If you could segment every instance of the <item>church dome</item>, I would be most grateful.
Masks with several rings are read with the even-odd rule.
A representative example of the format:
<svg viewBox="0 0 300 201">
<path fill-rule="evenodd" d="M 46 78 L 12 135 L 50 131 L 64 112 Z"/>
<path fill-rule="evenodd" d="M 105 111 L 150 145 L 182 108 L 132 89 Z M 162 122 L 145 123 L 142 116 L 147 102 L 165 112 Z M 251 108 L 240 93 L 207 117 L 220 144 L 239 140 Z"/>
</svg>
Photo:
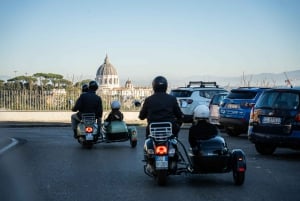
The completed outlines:
<svg viewBox="0 0 300 201">
<path fill-rule="evenodd" d="M 110 63 L 107 54 L 104 61 L 104 62 L 98 69 L 96 75 L 96 76 L 111 75 L 118 75 L 116 70 L 114 66 Z"/>
<path fill-rule="evenodd" d="M 117 71 L 113 65 L 110 62 L 107 55 L 105 56 L 104 62 L 98 69 L 96 73 L 96 80 L 99 84 L 99 87 L 106 88 L 112 88 L 119 87 L 119 80 L 118 76 Z"/>
</svg>

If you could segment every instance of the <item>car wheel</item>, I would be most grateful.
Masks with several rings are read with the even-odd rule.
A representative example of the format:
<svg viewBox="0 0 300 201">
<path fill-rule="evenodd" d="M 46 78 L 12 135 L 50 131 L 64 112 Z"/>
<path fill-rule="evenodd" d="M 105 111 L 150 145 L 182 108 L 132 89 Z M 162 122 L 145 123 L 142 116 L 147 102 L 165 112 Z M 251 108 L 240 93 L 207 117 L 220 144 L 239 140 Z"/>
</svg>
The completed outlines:
<svg viewBox="0 0 300 201">
<path fill-rule="evenodd" d="M 260 143 L 256 143 L 255 146 L 257 152 L 263 155 L 272 155 L 275 151 L 276 150 L 276 146 L 274 145 Z"/>
</svg>

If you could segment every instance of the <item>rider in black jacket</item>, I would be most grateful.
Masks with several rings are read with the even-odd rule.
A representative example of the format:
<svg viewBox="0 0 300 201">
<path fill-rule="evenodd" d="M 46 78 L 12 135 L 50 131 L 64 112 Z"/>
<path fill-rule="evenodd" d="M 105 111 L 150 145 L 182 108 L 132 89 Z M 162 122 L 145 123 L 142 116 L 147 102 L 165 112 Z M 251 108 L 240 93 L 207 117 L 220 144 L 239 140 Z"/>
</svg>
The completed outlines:
<svg viewBox="0 0 300 201">
<path fill-rule="evenodd" d="M 177 103 L 176 97 L 168 94 L 166 92 L 168 85 L 166 78 L 162 76 L 158 76 L 153 80 L 152 85 L 154 92 L 154 94 L 146 98 L 144 102 L 141 110 L 138 117 L 142 120 L 147 119 L 148 125 L 146 131 L 146 139 L 149 134 L 149 124 L 153 122 L 171 122 L 173 126 L 172 130 L 174 135 L 177 136 L 181 125 L 181 121 L 183 117 L 183 114 Z"/>
<path fill-rule="evenodd" d="M 74 132 L 74 138 L 77 138 L 77 135 L 76 130 L 77 126 L 80 121 L 82 113 L 94 113 L 97 120 L 98 126 L 99 129 L 101 125 L 101 120 L 103 112 L 102 101 L 101 97 L 99 97 L 96 93 L 97 88 L 98 90 L 98 85 L 96 81 L 91 81 L 89 84 L 89 88 L 88 92 L 84 93 L 83 92 L 77 100 L 74 107 L 72 109 L 73 112 L 80 111 L 76 114 L 78 118 L 71 117 L 72 124 L 72 128 Z"/>
</svg>

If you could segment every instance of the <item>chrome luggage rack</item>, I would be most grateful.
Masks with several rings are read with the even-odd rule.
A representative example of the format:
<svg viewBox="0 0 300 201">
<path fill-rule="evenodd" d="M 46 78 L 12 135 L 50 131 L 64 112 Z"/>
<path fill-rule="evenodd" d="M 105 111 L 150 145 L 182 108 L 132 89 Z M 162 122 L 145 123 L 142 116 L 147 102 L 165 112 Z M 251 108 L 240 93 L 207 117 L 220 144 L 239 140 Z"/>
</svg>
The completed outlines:
<svg viewBox="0 0 300 201">
<path fill-rule="evenodd" d="M 172 124 L 169 122 L 157 122 L 153 123 L 150 123 L 149 128 L 150 133 L 149 137 L 152 137 L 155 141 L 159 142 L 163 142 L 168 140 L 173 134 L 172 133 Z"/>
<path fill-rule="evenodd" d="M 96 120 L 95 115 L 94 113 L 83 113 L 82 116 L 82 121 L 84 124 L 88 124 L 89 125 L 94 124 Z"/>
</svg>

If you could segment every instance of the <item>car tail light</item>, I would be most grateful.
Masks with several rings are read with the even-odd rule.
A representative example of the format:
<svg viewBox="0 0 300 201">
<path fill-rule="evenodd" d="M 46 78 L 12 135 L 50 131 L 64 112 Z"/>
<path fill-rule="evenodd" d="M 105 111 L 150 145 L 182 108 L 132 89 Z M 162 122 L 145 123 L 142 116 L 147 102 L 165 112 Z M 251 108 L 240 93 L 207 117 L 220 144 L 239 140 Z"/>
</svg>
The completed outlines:
<svg viewBox="0 0 300 201">
<path fill-rule="evenodd" d="M 296 123 L 297 122 L 300 122 L 300 113 L 298 113 L 295 118 Z"/>
<path fill-rule="evenodd" d="M 250 114 L 250 120 L 253 120 L 254 118 L 254 108 L 252 107 Z"/>
<path fill-rule="evenodd" d="M 92 133 L 93 131 L 93 127 L 88 126 L 86 127 L 85 128 L 85 132 L 88 133 Z"/>
<path fill-rule="evenodd" d="M 256 104 L 254 103 L 252 103 L 244 102 L 245 103 L 241 103 L 241 107 L 244 108 L 254 108 L 252 107 Z"/>
<path fill-rule="evenodd" d="M 163 155 L 167 154 L 167 147 L 163 145 L 159 146 L 157 146 L 155 150 L 155 153 L 158 155 Z"/>
</svg>

